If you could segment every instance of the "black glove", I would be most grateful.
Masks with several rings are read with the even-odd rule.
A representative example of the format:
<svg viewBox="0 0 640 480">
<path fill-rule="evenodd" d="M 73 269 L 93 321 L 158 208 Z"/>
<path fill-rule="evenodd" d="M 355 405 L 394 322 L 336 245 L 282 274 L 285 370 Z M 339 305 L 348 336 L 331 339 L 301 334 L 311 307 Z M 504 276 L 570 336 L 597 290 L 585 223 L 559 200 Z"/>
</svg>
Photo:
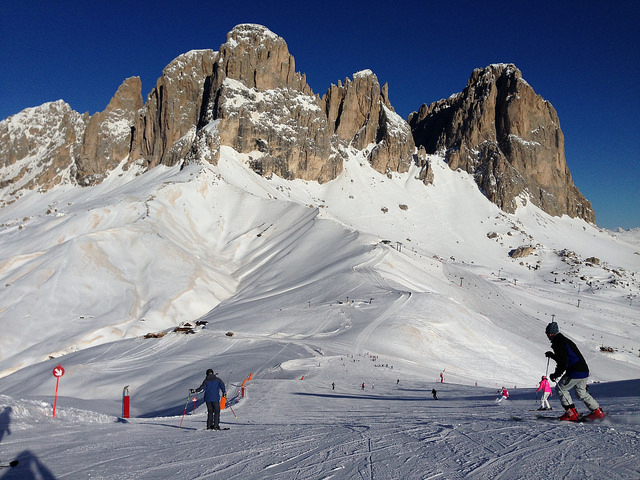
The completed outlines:
<svg viewBox="0 0 640 480">
<path fill-rule="evenodd" d="M 545 357 L 550 358 L 554 358 L 554 353 L 552 351 L 548 351 L 546 352 L 545 353 Z"/>
<path fill-rule="evenodd" d="M 556 382 L 558 378 L 558 376 L 554 374 L 551 374 L 549 378 L 552 382 L 556 383 Z"/>
<path fill-rule="evenodd" d="M 189 392 L 190 394 L 194 394 L 195 393 L 195 389 L 190 389 Z"/>
</svg>

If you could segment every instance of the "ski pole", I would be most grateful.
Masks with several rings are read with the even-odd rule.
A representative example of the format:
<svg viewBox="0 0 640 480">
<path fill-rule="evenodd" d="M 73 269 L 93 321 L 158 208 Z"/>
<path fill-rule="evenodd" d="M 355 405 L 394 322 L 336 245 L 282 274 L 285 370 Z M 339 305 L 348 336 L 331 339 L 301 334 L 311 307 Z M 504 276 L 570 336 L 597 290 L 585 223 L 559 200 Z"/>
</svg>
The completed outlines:
<svg viewBox="0 0 640 480">
<path fill-rule="evenodd" d="M 550 358 L 548 356 L 547 358 L 547 365 L 545 375 L 545 377 L 548 376 L 548 371 Z"/>
<path fill-rule="evenodd" d="M 235 413 L 232 407 L 231 406 L 230 404 L 229 407 L 233 414 L 236 420 L 238 419 L 238 418 Z"/>
<path fill-rule="evenodd" d="M 187 397 L 187 398 L 184 409 L 182 417 L 179 428 L 181 429 L 181 426 L 183 422 L 184 417 L 186 413 L 187 408 L 190 397 L 191 394 L 189 393 Z"/>
</svg>

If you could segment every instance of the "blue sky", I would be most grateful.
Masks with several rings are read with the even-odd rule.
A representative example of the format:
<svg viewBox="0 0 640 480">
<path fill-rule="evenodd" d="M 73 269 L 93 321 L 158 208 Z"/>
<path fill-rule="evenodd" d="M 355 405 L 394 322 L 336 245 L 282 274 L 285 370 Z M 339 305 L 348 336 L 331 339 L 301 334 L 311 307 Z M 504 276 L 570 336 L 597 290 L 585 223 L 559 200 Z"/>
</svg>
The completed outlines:
<svg viewBox="0 0 640 480">
<path fill-rule="evenodd" d="M 368 67 L 377 75 L 381 83 L 389 82 L 389 97 L 397 112 L 405 118 L 419 107 L 463 90 L 473 69 L 495 63 L 515 63 L 533 89 L 556 107 L 564 134 L 567 161 L 576 185 L 595 207 L 597 225 L 611 229 L 640 227 L 640 157 L 636 143 L 640 135 L 640 2 L 627 0 L 606 3 L 598 1 L 534 2 L 402 1 L 389 2 L 283 1 L 92 1 L 3 0 L 0 4 L 0 119 L 45 102 L 63 99 L 77 111 L 94 113 L 103 110 L 122 81 L 129 76 L 141 76 L 145 99 L 165 66 L 180 54 L 193 49 L 218 49 L 231 29 L 239 23 L 260 23 L 285 39 L 296 62 L 296 70 L 305 73 L 314 93 L 324 94 L 330 85 Z"/>
</svg>

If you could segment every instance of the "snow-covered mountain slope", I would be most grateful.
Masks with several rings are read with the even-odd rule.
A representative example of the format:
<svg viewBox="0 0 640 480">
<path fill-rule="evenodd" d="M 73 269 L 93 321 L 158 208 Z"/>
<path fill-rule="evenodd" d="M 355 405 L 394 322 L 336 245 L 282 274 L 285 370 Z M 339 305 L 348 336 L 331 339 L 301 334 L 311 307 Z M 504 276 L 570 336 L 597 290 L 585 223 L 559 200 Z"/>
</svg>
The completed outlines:
<svg viewBox="0 0 640 480">
<path fill-rule="evenodd" d="M 58 362 L 88 364 L 93 354 L 106 361 L 110 350 L 122 359 L 141 348 L 149 358 L 149 371 L 141 371 L 134 381 L 143 384 L 152 370 L 172 361 L 163 344 L 182 341 L 191 359 L 219 358 L 227 349 L 251 352 L 266 342 L 280 342 L 294 357 L 372 352 L 394 358 L 431 377 L 444 368 L 460 382 L 486 384 L 526 382 L 544 366 L 544 326 L 554 317 L 564 331 L 584 345 L 596 380 L 636 378 L 640 369 L 640 336 L 637 332 L 639 254 L 635 246 L 577 219 L 550 217 L 529 203 L 510 216 L 486 200 L 466 173 L 451 170 L 437 157 L 432 158 L 436 181 L 427 187 L 414 178 L 417 173 L 381 175 L 370 168 L 362 152 L 353 151 L 341 177 L 326 184 L 259 177 L 246 166 L 247 158 L 224 146 L 219 166 L 159 167 L 141 175 L 133 169 L 113 172 L 103 184 L 92 188 L 60 187 L 44 194 L 29 192 L 0 211 L 2 334 L 0 341 L 0 372 L 5 376 L 15 372 L 18 391 L 39 391 L 21 372 Z M 188 321 L 193 325 L 198 319 L 209 323 L 192 338 L 172 333 L 161 339 L 141 339 L 144 334 L 163 334 Z M 535 247 L 533 255 L 515 259 L 508 253 L 523 245 Z M 263 360 L 246 361 L 245 370 L 273 368 Z M 79 387 L 95 375 L 88 372 L 77 379 Z M 234 356 L 220 365 L 231 370 Z M 600 352 L 603 345 L 615 352 Z"/>
<path fill-rule="evenodd" d="M 48 477 L 155 478 L 260 478 L 352 478 L 361 474 L 371 478 L 495 478 L 523 471 L 539 476 L 627 478 L 640 468 L 634 446 L 638 438 L 637 408 L 640 367 L 638 276 L 640 265 L 637 243 L 579 220 L 551 217 L 525 202 L 515 215 L 507 215 L 483 197 L 468 174 L 450 170 L 439 157 L 433 157 L 435 184 L 426 187 L 410 173 L 382 175 L 371 169 L 361 152 L 353 151 L 340 178 L 326 184 L 259 177 L 246 166 L 248 158 L 224 146 L 218 166 L 159 167 L 142 174 L 133 168 L 114 171 L 102 184 L 88 189 L 62 185 L 46 193 L 28 192 L 0 210 L 0 441 L 0 463 L 17 458 L 21 463 L 2 478 Z M 552 318 L 579 345 L 591 368 L 593 393 L 611 415 L 611 422 L 585 429 L 534 422 L 534 388 L 542 374 L 554 368 L 543 355 L 549 347 L 543 328 Z M 227 440 L 204 439 L 202 399 L 192 405 L 187 389 L 199 386 L 206 368 L 214 368 L 228 385 L 231 410 L 223 410 L 222 423 L 232 427 Z M 131 393 L 131 422 L 117 422 L 125 385 Z M 63 365 L 56 418 L 51 418 L 56 382 L 51 370 Z M 494 404 L 496 387 L 516 387 L 509 402 Z M 512 258 L 508 254 L 520 246 L 533 246 L 530 256 Z M 556 452 L 565 459 L 560 470 L 547 461 Z M 433 387 L 438 390 L 441 404 L 425 403 Z M 244 399 L 239 395 L 241 382 L 251 374 Z M 190 323 L 193 334 L 172 330 Z M 211 457 L 209 441 L 215 444 L 219 455 Z M 589 461 L 604 446 L 599 462 Z"/>
</svg>

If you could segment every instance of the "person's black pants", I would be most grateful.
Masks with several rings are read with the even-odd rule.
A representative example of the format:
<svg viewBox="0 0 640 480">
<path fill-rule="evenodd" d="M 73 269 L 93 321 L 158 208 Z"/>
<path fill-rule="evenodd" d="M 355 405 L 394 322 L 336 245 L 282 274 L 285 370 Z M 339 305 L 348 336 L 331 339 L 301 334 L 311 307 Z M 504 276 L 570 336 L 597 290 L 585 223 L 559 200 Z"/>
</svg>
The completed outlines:
<svg viewBox="0 0 640 480">
<path fill-rule="evenodd" d="M 220 406 L 219 401 L 206 401 L 208 415 L 207 416 L 207 429 L 216 429 L 219 427 L 220 413 Z"/>
</svg>

